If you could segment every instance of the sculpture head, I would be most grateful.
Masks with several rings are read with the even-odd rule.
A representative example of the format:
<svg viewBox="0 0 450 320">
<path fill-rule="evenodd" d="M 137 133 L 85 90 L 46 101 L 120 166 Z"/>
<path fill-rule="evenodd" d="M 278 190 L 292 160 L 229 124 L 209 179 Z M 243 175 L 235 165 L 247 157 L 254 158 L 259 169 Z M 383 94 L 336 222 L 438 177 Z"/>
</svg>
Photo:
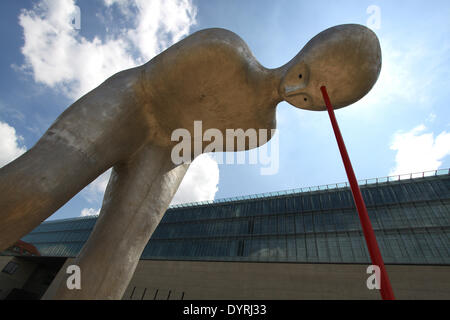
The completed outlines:
<svg viewBox="0 0 450 320">
<path fill-rule="evenodd" d="M 321 32 L 309 41 L 296 57 L 282 67 L 285 71 L 280 84 L 279 93 L 282 98 L 297 108 L 319 111 L 326 110 L 320 90 L 321 85 L 325 85 L 332 101 L 334 108 L 340 108 L 356 102 L 369 92 L 377 80 L 381 69 L 381 51 L 378 39 L 374 32 L 364 26 L 355 24 L 347 24 L 333 27 Z"/>
</svg>

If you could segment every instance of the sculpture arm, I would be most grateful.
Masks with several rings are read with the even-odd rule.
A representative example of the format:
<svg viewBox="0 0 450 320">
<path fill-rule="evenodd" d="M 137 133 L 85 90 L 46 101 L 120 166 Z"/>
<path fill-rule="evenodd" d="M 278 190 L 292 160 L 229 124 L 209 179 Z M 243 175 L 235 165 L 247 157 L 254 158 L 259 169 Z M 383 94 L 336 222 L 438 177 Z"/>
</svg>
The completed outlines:
<svg viewBox="0 0 450 320">
<path fill-rule="evenodd" d="M 78 100 L 63 113 L 32 148 L 20 157 L 0 169 L 0 251 L 7 248 L 20 238 L 32 230 L 103 172 L 118 163 L 125 161 L 145 143 L 146 138 L 151 130 L 143 119 L 141 106 L 135 102 L 134 96 L 135 85 L 139 69 L 135 68 L 118 73 Z"/>
</svg>

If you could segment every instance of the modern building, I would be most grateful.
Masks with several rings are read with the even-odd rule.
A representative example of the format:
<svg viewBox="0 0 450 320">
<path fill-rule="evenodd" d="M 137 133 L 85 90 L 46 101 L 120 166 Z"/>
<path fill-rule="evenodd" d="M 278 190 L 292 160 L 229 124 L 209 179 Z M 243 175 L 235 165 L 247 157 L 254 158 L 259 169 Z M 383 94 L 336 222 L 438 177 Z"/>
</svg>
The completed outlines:
<svg viewBox="0 0 450 320">
<path fill-rule="evenodd" d="M 379 299 L 379 290 L 369 290 L 366 283 L 368 278 L 367 267 L 371 264 L 352 196 L 347 183 L 324 186 L 171 206 L 167 211 L 145 249 L 132 280 L 124 295 L 123 299 Z M 430 172 L 360 181 L 360 186 L 396 297 L 402 299 L 450 299 L 450 171 L 446 169 Z M 0 258 L 0 299 L 18 297 L 41 298 L 55 277 L 61 277 L 89 237 L 97 218 L 92 216 L 44 222 L 21 240 L 37 248 L 38 254 L 22 254 L 16 250 L 6 250 Z"/>
</svg>

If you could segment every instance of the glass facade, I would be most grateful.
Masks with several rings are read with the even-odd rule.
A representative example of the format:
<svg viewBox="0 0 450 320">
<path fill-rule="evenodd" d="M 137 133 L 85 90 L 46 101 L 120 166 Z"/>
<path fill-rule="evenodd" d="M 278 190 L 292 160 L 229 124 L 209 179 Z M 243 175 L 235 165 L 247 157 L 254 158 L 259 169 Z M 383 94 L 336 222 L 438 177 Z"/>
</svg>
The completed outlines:
<svg viewBox="0 0 450 320">
<path fill-rule="evenodd" d="M 318 188 L 298 193 L 284 192 L 257 197 L 248 196 L 230 201 L 173 206 L 167 211 L 143 252 L 141 259 L 240 261 L 265 261 L 323 263 L 361 263 L 368 264 L 370 260 L 350 190 L 346 185 L 332 188 Z M 450 264 L 450 176 L 448 170 L 444 173 L 403 180 L 384 178 L 360 186 L 385 263 L 390 264 Z M 36 246 L 42 256 L 76 256 L 88 238 L 97 218 L 93 217 L 78 218 L 45 222 L 22 239 Z"/>
</svg>

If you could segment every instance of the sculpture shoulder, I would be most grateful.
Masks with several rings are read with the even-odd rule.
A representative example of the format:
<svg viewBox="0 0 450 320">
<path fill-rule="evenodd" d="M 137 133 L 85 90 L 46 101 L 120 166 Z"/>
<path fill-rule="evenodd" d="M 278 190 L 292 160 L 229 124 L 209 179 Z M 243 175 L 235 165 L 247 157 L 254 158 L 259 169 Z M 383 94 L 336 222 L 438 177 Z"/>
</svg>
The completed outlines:
<svg viewBox="0 0 450 320">
<path fill-rule="evenodd" d="M 211 28 L 198 31 L 190 35 L 167 49 L 152 60 L 151 63 L 159 63 L 163 62 L 164 65 L 175 63 L 179 61 L 192 61 L 196 60 L 206 62 L 212 59 L 218 61 L 225 59 L 229 61 L 239 61 L 242 63 L 255 63 L 257 62 L 245 41 L 236 34 L 228 30 L 220 28 Z"/>
<path fill-rule="evenodd" d="M 206 29 L 200 30 L 190 35 L 184 39 L 186 42 L 190 41 L 208 44 L 221 43 L 231 45 L 236 47 L 240 47 L 242 46 L 248 48 L 247 44 L 245 43 L 243 39 L 233 32 L 229 30 L 221 28 L 210 28 Z"/>
</svg>

